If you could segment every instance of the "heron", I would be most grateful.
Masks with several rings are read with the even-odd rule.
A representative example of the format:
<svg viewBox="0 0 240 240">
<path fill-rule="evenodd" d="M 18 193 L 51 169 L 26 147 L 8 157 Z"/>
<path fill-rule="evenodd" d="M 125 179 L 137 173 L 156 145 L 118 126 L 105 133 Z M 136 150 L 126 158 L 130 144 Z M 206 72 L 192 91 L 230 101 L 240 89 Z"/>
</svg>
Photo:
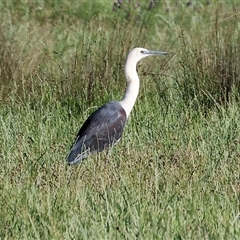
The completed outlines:
<svg viewBox="0 0 240 240">
<path fill-rule="evenodd" d="M 124 127 L 136 101 L 137 97 L 139 93 L 140 81 L 137 72 L 137 63 L 142 59 L 149 56 L 161 55 L 165 55 L 168 53 L 166 52 L 148 50 L 144 48 L 138 48 L 140 47 L 132 49 L 127 56 L 125 63 L 125 76 L 127 81 L 127 85 L 123 99 L 119 102 L 115 101 L 111 101 L 105 104 L 90 115 L 84 123 L 80 129 L 71 148 L 70 152 L 67 157 L 67 161 L 68 165 L 76 164 L 80 162 L 84 159 L 95 153 L 100 152 L 112 146 L 117 143 L 120 139 L 124 129 Z"/>
</svg>

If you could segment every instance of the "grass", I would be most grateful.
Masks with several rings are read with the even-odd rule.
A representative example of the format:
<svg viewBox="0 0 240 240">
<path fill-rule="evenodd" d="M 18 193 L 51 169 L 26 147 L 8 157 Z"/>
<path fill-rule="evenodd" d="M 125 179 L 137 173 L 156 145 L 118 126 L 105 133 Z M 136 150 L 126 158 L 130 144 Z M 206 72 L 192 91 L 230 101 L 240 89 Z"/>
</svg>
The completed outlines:
<svg viewBox="0 0 240 240">
<path fill-rule="evenodd" d="M 238 2 L 226 3 L 213 2 L 209 4 L 192 2 L 188 7 L 183 1 L 177 5 L 171 2 L 158 3 L 153 10 L 147 10 L 148 2 L 136 9 L 125 1 L 118 10 L 112 11 L 112 2 L 75 3 L 42 1 L 29 4 L 8 2 L 0 4 L 3 13 L 1 17 L 0 59 L 0 155 L 2 166 L 0 172 L 0 235 L 2 239 L 238 239 L 240 235 L 239 218 L 240 176 L 239 172 L 240 148 L 240 123 L 238 52 L 239 47 Z M 123 65 L 126 54 L 134 45 L 170 52 L 169 57 L 147 59 L 139 65 L 138 70 L 141 80 L 141 88 L 139 97 L 125 129 L 122 139 L 115 147 L 103 153 L 94 155 L 77 166 L 66 166 L 65 157 L 79 127 L 90 113 L 105 102 L 121 98 L 125 88 Z"/>
</svg>

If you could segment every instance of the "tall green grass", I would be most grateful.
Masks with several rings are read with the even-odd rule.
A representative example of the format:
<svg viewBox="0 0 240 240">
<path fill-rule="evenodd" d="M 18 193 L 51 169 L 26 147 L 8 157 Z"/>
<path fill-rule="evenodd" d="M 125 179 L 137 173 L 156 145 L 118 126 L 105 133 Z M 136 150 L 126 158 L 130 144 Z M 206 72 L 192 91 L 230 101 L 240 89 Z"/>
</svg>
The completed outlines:
<svg viewBox="0 0 240 240">
<path fill-rule="evenodd" d="M 207 3 L 158 2 L 153 9 L 147 10 L 148 3 L 142 3 L 138 9 L 126 1 L 116 11 L 112 11 L 112 3 L 95 1 L 88 3 L 59 1 L 27 3 L 0 3 L 1 15 L 0 60 L 0 155 L 2 166 L 0 172 L 0 235 L 2 239 L 227 239 L 238 239 L 240 235 L 239 222 L 239 150 L 240 130 L 239 97 L 238 16 L 239 3 Z M 97 107 L 108 101 L 121 99 L 126 85 L 123 70 L 125 57 L 129 50 L 136 46 L 170 52 L 168 57 L 147 59 L 140 63 L 138 69 L 141 81 L 141 88 L 138 100 L 128 121 L 121 141 L 113 149 L 92 156 L 77 166 L 66 166 L 65 157 L 80 126 Z"/>
</svg>

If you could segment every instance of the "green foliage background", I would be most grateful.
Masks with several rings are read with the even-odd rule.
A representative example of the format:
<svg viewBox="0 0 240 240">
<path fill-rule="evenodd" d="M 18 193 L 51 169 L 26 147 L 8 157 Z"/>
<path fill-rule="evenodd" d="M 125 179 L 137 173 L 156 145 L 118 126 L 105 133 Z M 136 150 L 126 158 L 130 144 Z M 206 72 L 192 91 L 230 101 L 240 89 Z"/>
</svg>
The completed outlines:
<svg viewBox="0 0 240 240">
<path fill-rule="evenodd" d="M 111 1 L 43 1 L 1 1 L 0 6 L 0 155 L 2 166 L 0 172 L 0 239 L 238 239 L 240 235 L 239 221 L 240 211 L 240 175 L 239 168 L 240 136 L 239 91 L 240 86 L 239 61 L 240 38 L 239 23 L 239 1 L 224 2 L 216 1 L 153 1 L 152 5 L 147 1 L 119 1 L 115 4 Z M 123 69 L 126 55 L 132 48 L 139 46 L 169 52 L 167 57 L 146 59 L 139 64 L 138 71 L 141 81 L 140 95 L 129 119 L 120 143 L 108 151 L 94 155 L 77 166 L 66 167 L 65 157 L 79 128 L 90 113 L 107 101 L 121 99 L 126 85 Z"/>
</svg>

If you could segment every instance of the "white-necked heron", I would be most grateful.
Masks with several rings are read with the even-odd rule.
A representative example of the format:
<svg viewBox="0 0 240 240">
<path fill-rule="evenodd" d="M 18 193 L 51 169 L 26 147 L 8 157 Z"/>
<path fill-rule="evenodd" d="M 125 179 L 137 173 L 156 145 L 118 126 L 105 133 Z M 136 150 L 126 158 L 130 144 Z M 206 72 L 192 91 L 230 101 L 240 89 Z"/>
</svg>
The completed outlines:
<svg viewBox="0 0 240 240">
<path fill-rule="evenodd" d="M 140 60 L 146 57 L 156 55 L 165 55 L 168 53 L 164 52 L 153 51 L 142 48 L 134 48 L 128 55 L 126 59 L 125 66 L 125 74 L 127 81 L 127 87 L 123 98 L 121 102 L 113 101 L 107 103 L 101 107 L 91 114 L 80 129 L 77 135 L 73 145 L 67 158 L 68 164 L 75 164 L 79 162 L 83 159 L 96 152 L 100 152 L 116 143 L 116 142 L 120 140 L 126 121 L 134 105 L 139 92 L 139 86 L 140 84 L 138 75 L 136 70 L 137 64 Z"/>
</svg>

